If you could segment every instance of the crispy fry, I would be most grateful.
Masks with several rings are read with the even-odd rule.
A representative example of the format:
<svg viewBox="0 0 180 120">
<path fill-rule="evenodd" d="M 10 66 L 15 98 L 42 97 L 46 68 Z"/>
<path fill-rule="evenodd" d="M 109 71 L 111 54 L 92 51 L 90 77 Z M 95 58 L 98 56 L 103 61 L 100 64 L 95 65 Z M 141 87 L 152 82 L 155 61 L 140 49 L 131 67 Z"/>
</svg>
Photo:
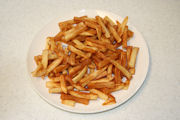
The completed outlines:
<svg viewBox="0 0 180 120">
<path fill-rule="evenodd" d="M 74 47 L 70 45 L 69 44 L 68 48 L 70 51 L 76 53 L 76 54 L 81 56 L 85 58 L 89 58 L 89 56 L 85 53 L 83 51 L 79 50 Z"/>
<path fill-rule="evenodd" d="M 81 50 L 88 52 L 95 53 L 98 49 L 96 47 L 92 47 L 84 45 L 84 44 L 77 40 L 74 40 L 72 41 L 76 44 L 75 47 Z"/>
<path fill-rule="evenodd" d="M 58 83 L 51 81 L 47 81 L 46 83 L 46 87 L 49 88 L 60 88 L 60 83 Z"/>
<path fill-rule="evenodd" d="M 127 15 L 120 26 L 118 24 L 118 32 L 120 37 L 123 35 L 125 27 L 128 21 L 128 17 Z"/>
<path fill-rule="evenodd" d="M 106 21 L 111 25 L 114 26 L 116 24 L 112 21 L 114 20 L 112 20 L 107 16 L 105 16 L 104 19 Z"/>
<path fill-rule="evenodd" d="M 112 69 L 113 65 L 111 63 L 108 67 L 107 72 L 108 76 L 107 74 L 107 78 L 111 78 L 112 76 Z"/>
<path fill-rule="evenodd" d="M 108 30 L 103 22 L 102 18 L 100 16 L 96 16 L 96 19 L 98 23 L 102 28 L 102 29 L 105 34 L 106 38 L 109 38 L 110 36 L 110 34 Z"/>
<path fill-rule="evenodd" d="M 107 71 L 105 71 L 103 72 L 96 77 L 96 79 L 100 79 L 106 76 L 107 76 Z"/>
<path fill-rule="evenodd" d="M 67 89 L 66 82 L 64 76 L 65 75 L 61 75 L 59 78 L 60 80 L 60 84 L 62 91 L 63 92 L 67 94 Z"/>
<path fill-rule="evenodd" d="M 135 67 L 136 59 L 139 49 L 138 47 L 133 47 L 132 50 L 129 63 L 128 62 L 129 67 L 134 68 Z"/>
<path fill-rule="evenodd" d="M 64 57 L 61 57 L 57 59 L 52 62 L 47 68 L 46 74 L 47 74 L 53 70 L 55 68 L 62 62 L 63 58 Z"/>
<path fill-rule="evenodd" d="M 127 34 L 128 28 L 126 27 L 125 26 L 124 33 L 122 36 L 122 44 L 123 48 L 127 48 L 127 36 L 128 38 Z"/>
<path fill-rule="evenodd" d="M 61 95 L 61 99 L 64 100 L 72 100 L 78 103 L 85 104 L 83 105 L 88 105 L 89 104 L 89 100 L 87 99 L 77 97 L 70 95 L 69 95 L 62 93 Z"/>
<path fill-rule="evenodd" d="M 64 33 L 64 39 L 66 42 L 72 39 L 82 32 L 87 29 L 86 25 L 82 22 L 78 24 L 77 25 L 76 27 L 69 30 L 65 32 Z"/>
<path fill-rule="evenodd" d="M 114 88 L 115 87 L 115 83 L 112 81 L 108 82 L 102 82 L 94 83 L 90 83 L 88 84 L 88 88 L 98 88 L 96 89 L 102 88 L 106 88 L 104 87 L 109 88 Z"/>
<path fill-rule="evenodd" d="M 121 38 L 120 37 L 114 28 L 114 27 L 109 24 L 108 25 L 109 30 L 115 39 L 116 39 L 117 43 L 120 43 L 121 42 Z"/>
<path fill-rule="evenodd" d="M 63 92 L 61 91 L 63 90 L 59 87 L 57 88 L 49 88 L 49 93 L 55 93 L 55 94 Z M 67 86 L 67 90 L 72 90 L 74 88 L 71 86 Z"/>
<path fill-rule="evenodd" d="M 73 96 L 80 98 L 89 99 L 93 99 L 91 100 L 97 99 L 98 96 L 97 95 L 92 93 L 88 93 L 76 91 L 69 91 L 69 95 L 70 94 Z"/>
<path fill-rule="evenodd" d="M 80 80 L 80 83 L 83 87 L 87 85 L 90 81 L 94 79 L 106 69 L 106 67 L 102 68 L 104 69 L 98 70 L 90 74 L 86 77 L 84 77 L 84 78 Z"/>
<path fill-rule="evenodd" d="M 76 83 L 82 78 L 87 71 L 87 66 L 85 66 L 82 70 L 77 76 L 72 79 L 73 82 Z"/>
<path fill-rule="evenodd" d="M 48 64 L 48 50 L 43 50 L 42 57 L 42 64 L 45 70 L 47 68 Z"/>
<path fill-rule="evenodd" d="M 108 95 L 105 94 L 99 90 L 95 89 L 90 89 L 89 91 L 92 93 L 97 94 L 99 98 L 104 99 L 102 100 L 107 100 L 108 99 Z"/>
<path fill-rule="evenodd" d="M 64 65 L 62 64 L 58 66 L 53 70 L 55 72 L 53 73 L 58 73 L 63 71 L 67 69 L 69 66 L 68 64 Z"/>
<path fill-rule="evenodd" d="M 66 105 L 74 107 L 75 105 L 75 101 L 71 100 L 62 100 L 61 103 Z"/>
<path fill-rule="evenodd" d="M 103 78 L 96 80 L 90 81 L 90 83 L 98 83 L 105 82 L 109 82 L 115 78 L 112 76 L 108 78 Z"/>
<path fill-rule="evenodd" d="M 99 52 L 98 51 L 98 55 L 105 59 L 109 61 L 119 69 L 128 79 L 131 79 L 132 77 L 131 73 L 130 73 L 125 69 L 127 68 L 125 68 L 118 63 L 117 61 L 113 60 L 108 57 L 107 57 L 101 53 Z"/>
<path fill-rule="evenodd" d="M 74 67 L 73 67 L 72 71 L 69 72 L 69 76 L 75 76 L 73 75 L 77 74 L 77 72 L 81 70 L 92 61 L 88 60 L 90 59 L 85 59 L 87 60 L 84 60 L 81 64 Z"/>
</svg>

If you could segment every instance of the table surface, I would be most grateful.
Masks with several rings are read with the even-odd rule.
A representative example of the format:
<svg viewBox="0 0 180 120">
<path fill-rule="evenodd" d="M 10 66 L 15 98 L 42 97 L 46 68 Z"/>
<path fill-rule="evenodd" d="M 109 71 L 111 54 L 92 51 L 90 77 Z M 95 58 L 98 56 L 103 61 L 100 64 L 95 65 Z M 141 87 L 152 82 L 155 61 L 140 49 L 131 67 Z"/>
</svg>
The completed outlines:
<svg viewBox="0 0 180 120">
<path fill-rule="evenodd" d="M 153 120 L 158 117 L 161 120 L 171 120 L 180 119 L 180 78 L 179 74 L 180 68 L 180 9 L 180 0 L 128 0 L 83 0 L 85 1 L 77 0 L 20 0 L 1 0 L 0 3 L 0 61 L 0 82 L 1 80 L 0 89 L 0 119 L 3 120 L 22 120 L 26 119 L 35 120 L 54 120 L 58 119 L 83 120 L 110 120 L 108 119 L 114 120 L 118 119 L 125 120 Z M 106 112 L 95 114 L 76 114 L 63 111 L 48 104 L 35 93 L 32 88 L 29 77 L 26 70 L 26 58 L 28 49 L 33 38 L 39 30 L 40 30 L 49 22 L 66 11 L 66 13 L 75 10 L 85 9 L 97 9 L 109 11 L 124 17 L 129 15 L 129 20 L 143 35 L 148 44 L 150 51 L 150 68 L 146 79 L 142 87 L 134 97 L 124 104 L 112 110 Z"/>
</svg>

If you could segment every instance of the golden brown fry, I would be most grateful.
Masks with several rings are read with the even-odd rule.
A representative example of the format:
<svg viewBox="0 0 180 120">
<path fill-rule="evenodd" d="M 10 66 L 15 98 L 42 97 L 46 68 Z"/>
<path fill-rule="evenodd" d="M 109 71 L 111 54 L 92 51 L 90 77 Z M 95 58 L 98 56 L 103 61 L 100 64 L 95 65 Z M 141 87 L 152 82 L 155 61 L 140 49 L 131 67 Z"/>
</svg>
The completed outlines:
<svg viewBox="0 0 180 120">
<path fill-rule="evenodd" d="M 49 88 L 60 88 L 60 83 L 55 82 L 51 81 L 47 81 L 46 83 L 46 87 Z"/>
<path fill-rule="evenodd" d="M 105 71 L 103 72 L 96 77 L 96 79 L 100 79 L 108 75 L 107 72 L 108 71 Z"/>
<path fill-rule="evenodd" d="M 72 41 L 76 44 L 75 47 L 81 50 L 88 52 L 95 53 L 98 49 L 95 47 L 93 47 L 87 46 L 82 43 L 78 40 L 74 40 Z"/>
<path fill-rule="evenodd" d="M 61 95 L 61 99 L 64 100 L 72 100 L 78 103 L 85 104 L 83 105 L 88 105 L 89 104 L 89 100 L 88 99 L 80 98 L 70 95 L 69 95 L 62 93 Z"/>
<path fill-rule="evenodd" d="M 84 76 L 87 71 L 87 66 L 86 66 L 81 70 L 83 71 L 80 71 L 78 75 L 71 80 L 75 83 L 76 83 Z"/>
<path fill-rule="evenodd" d="M 87 29 L 86 25 L 82 22 L 78 24 L 77 25 L 76 27 L 69 30 L 65 32 L 64 33 L 64 40 L 67 41 L 68 41 L 74 38 L 79 34 L 85 30 Z"/>
<path fill-rule="evenodd" d="M 108 76 L 107 74 L 107 78 L 111 78 L 112 76 L 112 69 L 113 65 L 111 63 L 108 67 L 107 72 Z"/>
<path fill-rule="evenodd" d="M 130 68 L 129 71 L 133 76 L 135 73 L 135 68 Z"/>
<path fill-rule="evenodd" d="M 128 16 L 127 15 L 120 26 L 118 24 L 118 32 L 120 37 L 123 35 L 125 27 L 127 24 L 128 20 Z"/>
<path fill-rule="evenodd" d="M 62 93 L 62 90 L 59 86 L 58 88 L 49 88 L 49 93 L 53 93 L 56 94 L 61 93 L 62 95 L 61 91 Z M 67 86 L 67 90 L 72 90 L 74 88 L 71 86 Z"/>
<path fill-rule="evenodd" d="M 76 57 L 75 53 L 72 52 L 70 55 L 69 59 L 69 63 L 73 66 L 76 64 L 75 61 L 75 55 Z"/>
<path fill-rule="evenodd" d="M 111 20 L 107 15 L 106 17 L 105 15 L 104 20 L 110 24 L 110 25 L 114 26 L 116 24 L 112 21 L 114 20 Z"/>
<path fill-rule="evenodd" d="M 139 49 L 138 47 L 133 47 L 132 50 L 129 63 L 128 62 L 129 67 L 134 68 L 135 67 L 136 59 Z"/>
<path fill-rule="evenodd" d="M 106 77 L 107 78 L 103 78 L 96 80 L 90 81 L 90 83 L 98 83 L 105 82 L 109 82 L 115 78 L 112 76 L 108 78 Z"/>
<path fill-rule="evenodd" d="M 85 60 L 80 64 L 74 67 L 73 67 L 72 71 L 69 72 L 69 76 L 73 77 L 75 75 L 79 72 L 78 71 L 82 70 L 86 65 L 90 64 L 91 61 L 88 59 Z"/>
<path fill-rule="evenodd" d="M 48 50 L 43 50 L 42 55 L 42 64 L 45 70 L 47 68 L 48 64 Z"/>
<path fill-rule="evenodd" d="M 61 103 L 66 105 L 74 107 L 75 105 L 75 101 L 71 100 L 62 100 Z"/>
<path fill-rule="evenodd" d="M 102 30 L 105 34 L 105 36 L 106 38 L 110 38 L 110 34 L 108 30 L 103 22 L 102 18 L 100 16 L 96 16 L 96 19 L 98 23 L 102 28 Z"/>
<path fill-rule="evenodd" d="M 61 75 L 59 78 L 60 80 L 60 84 L 62 91 L 63 92 L 67 94 L 67 89 L 66 82 L 64 76 L 65 75 Z"/>
<path fill-rule="evenodd" d="M 99 90 L 95 89 L 90 89 L 89 91 L 92 93 L 97 94 L 99 98 L 104 99 L 102 100 L 107 100 L 108 99 L 108 95 L 107 95 Z"/>
<path fill-rule="evenodd" d="M 108 95 L 109 99 L 105 101 L 102 105 L 111 105 L 116 103 L 115 97 L 110 94 Z"/>
<path fill-rule="evenodd" d="M 87 54 L 80 50 L 70 45 L 69 44 L 68 48 L 70 51 L 76 53 L 76 54 L 85 58 L 89 58 L 89 56 Z"/>
<path fill-rule="evenodd" d="M 86 77 L 84 77 L 84 78 L 80 80 L 80 83 L 83 87 L 87 85 L 90 81 L 94 79 L 106 69 L 107 67 L 102 68 L 104 69 L 98 70 L 90 74 Z"/>
<path fill-rule="evenodd" d="M 108 25 L 109 30 L 115 39 L 116 39 L 117 43 L 120 43 L 121 42 L 121 38 L 120 37 L 114 28 L 114 27 L 109 24 Z"/>
<path fill-rule="evenodd" d="M 69 94 L 76 97 L 80 98 L 89 99 L 93 99 L 91 100 L 97 99 L 98 96 L 97 95 L 92 93 L 88 93 L 76 91 L 69 91 Z"/>
<path fill-rule="evenodd" d="M 98 88 L 96 89 L 105 88 L 114 88 L 115 87 L 115 83 L 112 81 L 108 82 L 102 82 L 94 83 L 90 83 L 87 85 L 89 89 L 90 88 Z"/>
<path fill-rule="evenodd" d="M 127 36 L 128 38 L 127 34 L 128 28 L 126 27 L 125 26 L 124 33 L 122 36 L 122 44 L 123 48 L 127 48 Z"/>
<path fill-rule="evenodd" d="M 52 62 L 47 68 L 46 74 L 48 74 L 49 73 L 61 63 L 63 59 L 63 57 L 61 57 L 57 59 Z"/>
<path fill-rule="evenodd" d="M 103 54 L 99 52 L 98 51 L 98 55 L 105 59 L 109 61 L 119 69 L 128 79 L 131 79 L 132 77 L 131 73 L 129 73 L 129 71 L 118 63 L 117 61 L 110 59 L 112 58 L 107 57 Z"/>
<path fill-rule="evenodd" d="M 55 72 L 53 73 L 58 73 L 63 71 L 67 69 L 69 66 L 68 64 L 64 65 L 60 65 L 56 67 L 53 71 Z"/>
<path fill-rule="evenodd" d="M 85 41 L 86 44 L 92 47 L 98 48 L 100 51 L 105 52 L 107 50 L 104 46 L 94 43 L 90 41 Z"/>
</svg>

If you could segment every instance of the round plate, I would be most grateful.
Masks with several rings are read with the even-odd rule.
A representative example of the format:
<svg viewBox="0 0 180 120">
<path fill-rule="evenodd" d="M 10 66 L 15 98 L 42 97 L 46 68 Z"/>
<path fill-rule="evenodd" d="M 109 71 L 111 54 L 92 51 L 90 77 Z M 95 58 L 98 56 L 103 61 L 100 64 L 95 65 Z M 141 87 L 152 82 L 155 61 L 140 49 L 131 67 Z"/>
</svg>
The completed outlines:
<svg viewBox="0 0 180 120">
<path fill-rule="evenodd" d="M 42 78 L 33 77 L 32 78 L 31 73 L 36 67 L 34 60 L 34 56 L 41 54 L 45 46 L 45 42 L 47 36 L 53 36 L 59 32 L 58 22 L 63 21 L 71 19 L 75 16 L 80 16 L 87 15 L 90 17 L 94 17 L 98 15 L 102 17 L 107 16 L 114 20 L 119 20 L 121 23 L 123 19 L 119 16 L 115 14 L 109 12 L 98 10 L 86 10 L 82 9 L 84 10 L 77 11 L 70 13 L 68 13 L 60 14 L 61 17 L 57 18 L 56 19 L 52 21 L 39 32 L 35 37 L 30 46 L 27 58 L 27 65 L 28 73 L 31 79 L 32 83 L 33 86 L 36 92 L 45 100 L 52 105 L 59 108 L 70 112 L 81 113 L 95 113 L 104 111 L 109 110 L 116 107 L 120 105 L 126 101 L 134 95 L 141 86 L 142 85 L 148 71 L 149 61 L 149 55 L 148 48 L 145 41 L 139 31 L 128 23 L 129 29 L 133 31 L 134 32 L 134 36 L 129 42 L 130 45 L 136 46 L 140 48 L 139 51 L 136 64 L 136 72 L 132 79 L 128 90 L 122 90 L 114 92 L 113 95 L 115 96 L 116 100 L 117 103 L 112 105 L 102 106 L 103 100 L 99 99 L 95 100 L 90 100 L 90 101 L 89 105 L 84 105 L 76 103 L 75 107 L 72 107 L 61 104 L 60 95 L 58 94 L 50 94 L 49 95 L 48 90 L 45 86 L 47 79 L 45 80 L 40 79 Z"/>
</svg>

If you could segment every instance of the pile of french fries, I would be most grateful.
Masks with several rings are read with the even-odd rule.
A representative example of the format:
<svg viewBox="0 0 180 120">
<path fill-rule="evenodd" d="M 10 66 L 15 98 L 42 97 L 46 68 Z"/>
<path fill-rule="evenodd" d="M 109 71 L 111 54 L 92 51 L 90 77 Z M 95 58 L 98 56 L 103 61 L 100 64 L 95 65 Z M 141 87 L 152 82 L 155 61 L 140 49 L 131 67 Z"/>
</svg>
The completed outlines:
<svg viewBox="0 0 180 120">
<path fill-rule="evenodd" d="M 86 16 L 81 17 L 75 17 L 71 20 L 64 21 L 59 23 L 60 31 L 55 37 L 47 37 L 45 49 L 42 51 L 42 55 L 38 55 L 34 57 L 37 67 L 32 73 L 32 76 L 37 77 L 41 77 L 44 79 L 47 75 L 50 80 L 46 82 L 46 86 L 49 90 L 49 94 L 50 93 L 62 94 L 60 98 L 62 103 L 70 106 L 74 106 L 76 102 L 77 103 L 88 105 L 90 100 L 95 100 L 98 98 L 105 100 L 101 105 L 108 105 L 116 103 L 115 97 L 111 93 L 115 91 L 122 90 L 127 90 L 130 84 L 132 77 L 135 73 L 135 69 L 136 57 L 138 53 L 139 49 L 138 47 L 128 46 L 127 42 L 133 37 L 133 32 L 129 30 L 127 25 L 128 17 L 125 18 L 121 24 L 119 21 L 114 22 L 107 16 L 103 17 L 97 16 L 94 18 L 90 18 Z M 67 44 L 67 47 L 62 46 L 63 43 Z"/>
</svg>

